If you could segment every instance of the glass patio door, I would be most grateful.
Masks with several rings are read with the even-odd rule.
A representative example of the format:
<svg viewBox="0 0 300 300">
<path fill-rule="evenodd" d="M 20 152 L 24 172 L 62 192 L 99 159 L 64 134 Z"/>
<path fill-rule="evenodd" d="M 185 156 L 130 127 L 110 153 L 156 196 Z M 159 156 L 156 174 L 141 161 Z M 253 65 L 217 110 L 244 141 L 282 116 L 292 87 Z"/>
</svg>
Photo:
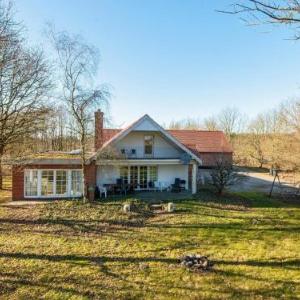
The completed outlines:
<svg viewBox="0 0 300 300">
<path fill-rule="evenodd" d="M 130 169 L 130 182 L 133 186 L 136 189 L 138 186 L 138 166 L 131 166 Z"/>
<path fill-rule="evenodd" d="M 148 177 L 147 166 L 140 166 L 139 169 L 139 185 L 140 189 L 147 189 L 148 185 Z"/>
</svg>

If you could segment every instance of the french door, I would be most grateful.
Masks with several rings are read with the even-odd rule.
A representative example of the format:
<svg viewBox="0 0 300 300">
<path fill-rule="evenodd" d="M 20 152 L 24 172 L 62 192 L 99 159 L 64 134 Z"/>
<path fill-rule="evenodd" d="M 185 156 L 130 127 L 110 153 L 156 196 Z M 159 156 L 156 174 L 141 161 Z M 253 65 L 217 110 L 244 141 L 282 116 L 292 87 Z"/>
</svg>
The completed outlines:
<svg viewBox="0 0 300 300">
<path fill-rule="evenodd" d="M 128 168 L 129 167 L 125 167 L 125 171 L 122 166 L 120 169 L 120 177 L 124 178 L 124 177 L 128 178 L 126 180 L 132 184 L 134 189 L 145 189 L 149 188 L 149 182 L 152 182 L 152 185 L 156 180 L 157 182 L 157 176 L 158 170 L 157 166 L 131 166 Z M 125 176 L 121 174 L 126 174 L 126 176 Z"/>
<path fill-rule="evenodd" d="M 140 189 L 147 189 L 148 185 L 148 171 L 147 166 L 140 166 L 139 169 L 139 185 Z"/>
<path fill-rule="evenodd" d="M 130 169 L 130 182 L 136 190 L 137 186 L 138 187 L 139 182 L 138 178 L 139 180 L 138 166 L 131 166 Z"/>
</svg>

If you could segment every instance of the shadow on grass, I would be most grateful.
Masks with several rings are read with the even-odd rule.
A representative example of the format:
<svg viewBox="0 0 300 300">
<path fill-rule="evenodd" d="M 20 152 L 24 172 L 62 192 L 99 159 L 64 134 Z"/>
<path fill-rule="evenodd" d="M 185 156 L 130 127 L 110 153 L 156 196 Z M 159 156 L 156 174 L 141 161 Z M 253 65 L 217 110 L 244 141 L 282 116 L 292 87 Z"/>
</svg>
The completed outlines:
<svg viewBox="0 0 300 300">
<path fill-rule="evenodd" d="M 28 259 L 43 260 L 53 262 L 80 262 L 87 261 L 91 263 L 100 264 L 113 262 L 128 263 L 135 263 L 156 262 L 170 264 L 177 264 L 180 262 L 180 258 L 152 257 L 131 257 L 97 256 L 68 255 L 57 255 L 26 253 L 17 252 L 15 253 L 4 252 L 0 252 L 0 258 L 24 259 Z M 239 265 L 259 267 L 273 267 L 288 268 L 292 267 L 296 269 L 300 268 L 300 259 L 289 259 L 285 260 L 270 260 L 266 261 L 256 260 L 236 261 L 224 260 L 212 260 L 217 265 L 230 265 L 234 266 Z"/>
<path fill-rule="evenodd" d="M 244 296 L 262 296 L 266 297 L 277 296 L 281 293 L 286 293 L 288 289 L 292 290 L 296 288 L 297 282 L 289 279 L 285 280 L 270 279 L 257 277 L 245 272 L 238 272 L 222 269 L 222 265 L 236 266 L 241 265 L 264 268 L 270 268 L 298 269 L 300 266 L 300 259 L 290 259 L 282 261 L 278 260 L 263 261 L 257 260 L 237 261 L 215 260 L 215 269 L 212 273 L 212 281 L 216 280 L 216 284 L 218 284 L 218 290 L 224 292 L 228 295 L 237 297 Z M 119 284 L 113 287 L 116 291 L 125 292 L 131 290 L 130 299 L 133 299 L 134 295 L 141 296 L 140 292 L 147 293 L 151 293 L 155 287 L 157 297 L 163 293 L 169 296 L 172 294 L 166 294 L 166 286 L 162 285 L 158 282 L 150 285 L 139 280 L 134 283 L 121 272 L 115 273 L 110 270 L 106 263 L 123 263 L 128 264 L 151 263 L 161 263 L 167 265 L 173 264 L 179 266 L 179 260 L 174 258 L 156 257 L 121 257 L 99 256 L 65 255 L 57 255 L 26 253 L 17 252 L 17 253 L 0 252 L 0 258 L 27 260 L 38 260 L 50 262 L 59 262 L 81 264 L 86 261 L 90 264 L 98 265 L 101 272 L 107 276 L 118 280 Z M 47 290 L 52 289 L 63 293 L 67 293 L 89 297 L 106 297 L 109 293 L 108 287 L 97 283 L 96 285 L 92 282 L 77 281 L 77 279 L 66 276 L 67 282 L 77 287 L 64 287 L 60 277 L 55 277 L 51 278 L 51 285 L 32 278 L 30 278 L 30 274 L 7 273 L 9 274 L 0 273 L 1 278 L 0 287 L 4 288 L 8 292 L 10 292 L 19 285 L 43 287 Z M 248 280 L 259 281 L 263 283 L 269 283 L 267 287 L 251 288 L 235 287 L 234 285 L 220 284 L 220 278 L 215 276 L 226 277 L 227 282 L 239 277 L 243 280 Z M 204 288 L 190 287 L 184 284 L 180 284 L 175 280 L 170 282 L 169 288 L 182 289 L 199 292 L 199 297 Z M 121 281 L 127 282 L 126 286 L 122 285 Z M 272 287 L 269 286 L 271 281 Z"/>
<path fill-rule="evenodd" d="M 256 260 L 236 261 L 220 260 L 214 260 L 214 263 L 219 264 L 237 266 L 235 265 L 242 266 L 265 267 L 277 267 L 289 269 L 289 268 L 298 269 L 300 268 L 300 259 L 290 259 L 288 260 L 270 260 L 266 261 Z"/>
<path fill-rule="evenodd" d="M 280 231 L 291 232 L 296 234 L 300 231 L 300 226 L 296 226 L 276 225 L 269 224 L 267 225 L 263 224 L 258 227 L 253 226 L 249 224 L 233 223 L 210 223 L 202 224 L 204 223 L 184 224 L 180 223 L 174 224 L 155 224 L 145 224 L 146 227 L 155 228 L 159 228 L 182 229 L 220 229 L 225 230 L 248 231 Z"/>
<path fill-rule="evenodd" d="M 81 262 L 85 260 L 89 261 L 91 263 L 100 264 L 110 262 L 138 263 L 145 262 L 155 262 L 166 263 L 170 264 L 179 263 L 179 259 L 170 258 L 154 257 L 120 257 L 98 256 L 89 256 L 67 255 L 59 255 L 37 254 L 32 254 L 34 253 L 29 254 L 18 252 L 16 253 L 0 252 L 0 258 L 27 259 L 31 259 L 44 260 L 54 262 Z"/>
</svg>

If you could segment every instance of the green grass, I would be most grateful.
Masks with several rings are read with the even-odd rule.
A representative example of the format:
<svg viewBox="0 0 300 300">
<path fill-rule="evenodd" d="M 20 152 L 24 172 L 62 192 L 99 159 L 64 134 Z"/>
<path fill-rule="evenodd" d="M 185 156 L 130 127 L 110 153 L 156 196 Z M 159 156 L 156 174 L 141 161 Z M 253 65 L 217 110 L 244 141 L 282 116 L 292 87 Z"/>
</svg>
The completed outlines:
<svg viewBox="0 0 300 300">
<path fill-rule="evenodd" d="M 0 298 L 7 299 L 197 299 L 276 299 L 280 298 L 291 299 L 300 298 L 300 205 L 295 201 L 271 200 L 260 194 L 248 193 L 229 195 L 219 198 L 208 192 L 203 192 L 200 196 L 190 199 L 176 202 L 177 212 L 169 214 L 153 214 L 143 208 L 137 213 L 125 214 L 121 212 L 122 201 L 110 201 L 100 204 L 83 204 L 78 201 L 62 201 L 43 205 L 10 207 L 0 207 Z M 177 260 L 186 253 L 197 253 L 209 256 L 215 263 L 213 271 L 205 273 L 194 273 L 181 267 Z"/>
</svg>

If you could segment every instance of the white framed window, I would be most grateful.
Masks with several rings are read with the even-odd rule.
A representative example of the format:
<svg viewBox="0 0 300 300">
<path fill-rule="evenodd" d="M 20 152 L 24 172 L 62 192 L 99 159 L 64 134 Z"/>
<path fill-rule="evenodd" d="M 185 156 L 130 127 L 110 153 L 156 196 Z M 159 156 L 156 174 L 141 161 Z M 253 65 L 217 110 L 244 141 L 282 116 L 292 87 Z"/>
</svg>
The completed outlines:
<svg viewBox="0 0 300 300">
<path fill-rule="evenodd" d="M 60 169 L 56 170 L 40 169 L 25 169 L 24 172 L 24 196 L 28 198 L 37 198 L 70 197 L 78 197 L 82 195 L 82 182 L 83 178 L 82 174 L 82 170 L 73 169 L 71 170 L 66 170 Z"/>
<path fill-rule="evenodd" d="M 153 150 L 154 140 L 154 136 L 150 135 L 145 135 L 144 138 L 144 155 L 147 156 L 153 156 Z"/>
<path fill-rule="evenodd" d="M 80 196 L 82 193 L 82 171 L 80 170 L 72 170 L 71 173 L 71 193 L 70 191 L 71 196 Z"/>
<path fill-rule="evenodd" d="M 67 195 L 67 191 L 68 185 L 67 186 L 68 181 L 67 172 L 66 170 L 57 170 L 56 173 L 56 195 Z"/>
<path fill-rule="evenodd" d="M 38 171 L 36 170 L 25 170 L 25 196 L 37 196 L 38 194 Z"/>
<path fill-rule="evenodd" d="M 157 166 L 149 166 L 149 181 L 153 183 L 158 180 L 158 170 Z"/>
<path fill-rule="evenodd" d="M 44 196 L 52 196 L 55 194 L 54 189 L 54 170 L 42 170 L 41 173 L 41 195 Z"/>
</svg>

